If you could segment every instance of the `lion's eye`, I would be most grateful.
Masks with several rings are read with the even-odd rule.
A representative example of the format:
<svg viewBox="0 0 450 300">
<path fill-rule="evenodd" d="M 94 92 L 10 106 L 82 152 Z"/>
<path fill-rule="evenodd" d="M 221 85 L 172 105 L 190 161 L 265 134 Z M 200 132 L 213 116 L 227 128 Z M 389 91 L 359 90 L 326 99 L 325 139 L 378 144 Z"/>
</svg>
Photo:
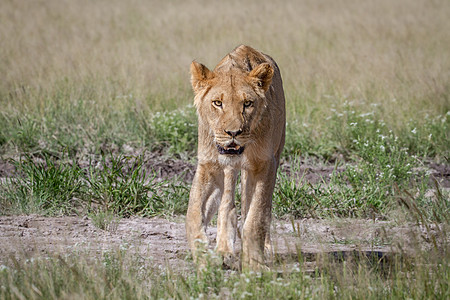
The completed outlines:
<svg viewBox="0 0 450 300">
<path fill-rule="evenodd" d="M 245 101 L 244 103 L 244 107 L 247 108 L 253 105 L 253 101 Z"/>
<path fill-rule="evenodd" d="M 214 100 L 212 103 L 217 107 L 222 107 L 222 102 L 218 100 Z"/>
</svg>

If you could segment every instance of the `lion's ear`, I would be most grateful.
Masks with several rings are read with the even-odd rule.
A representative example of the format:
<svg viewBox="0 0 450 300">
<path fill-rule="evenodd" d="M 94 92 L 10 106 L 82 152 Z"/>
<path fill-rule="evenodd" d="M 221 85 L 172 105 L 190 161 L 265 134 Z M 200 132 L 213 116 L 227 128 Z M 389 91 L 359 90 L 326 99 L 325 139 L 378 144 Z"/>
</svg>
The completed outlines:
<svg viewBox="0 0 450 300">
<path fill-rule="evenodd" d="M 207 67 L 202 64 L 195 61 L 194 60 L 191 64 L 190 68 L 191 78 L 191 82 L 194 92 L 197 93 L 203 88 L 207 85 L 208 80 L 213 78 L 214 76 L 213 72 L 210 71 Z"/>
<path fill-rule="evenodd" d="M 274 71 L 273 67 L 268 63 L 263 63 L 254 68 L 248 75 L 251 79 L 256 81 L 256 84 L 266 92 L 271 84 Z"/>
</svg>

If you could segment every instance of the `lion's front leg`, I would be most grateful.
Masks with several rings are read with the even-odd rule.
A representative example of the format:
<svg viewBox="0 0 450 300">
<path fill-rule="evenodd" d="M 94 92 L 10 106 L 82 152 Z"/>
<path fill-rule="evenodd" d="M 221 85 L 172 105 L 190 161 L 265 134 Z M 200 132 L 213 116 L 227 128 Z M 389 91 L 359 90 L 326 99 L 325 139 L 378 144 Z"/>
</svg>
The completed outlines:
<svg viewBox="0 0 450 300">
<path fill-rule="evenodd" d="M 234 197 L 237 177 L 237 171 L 232 167 L 225 167 L 224 172 L 224 188 L 218 214 L 217 235 L 217 244 L 216 248 L 217 252 L 223 256 L 226 264 L 233 264 L 233 261 L 226 261 L 232 259 L 233 260 L 235 255 L 234 244 L 236 238 L 237 222 L 237 216 Z"/>
<path fill-rule="evenodd" d="M 190 193 L 188 209 L 186 217 L 186 229 L 187 239 L 195 261 L 199 255 L 199 251 L 203 252 L 206 248 L 208 244 L 208 240 L 206 234 L 206 227 L 217 210 L 222 196 L 223 186 L 223 171 L 212 164 L 199 164 L 193 181 Z"/>
<path fill-rule="evenodd" d="M 247 175 L 247 179 L 254 188 L 249 190 L 246 197 L 246 209 L 244 210 L 245 218 L 243 226 L 242 241 L 242 269 L 260 269 L 265 267 L 264 251 L 266 247 L 270 247 L 270 229 L 272 202 L 272 196 L 275 184 L 277 164 L 275 160 L 265 163 L 264 167 L 257 171 L 248 170 Z"/>
</svg>

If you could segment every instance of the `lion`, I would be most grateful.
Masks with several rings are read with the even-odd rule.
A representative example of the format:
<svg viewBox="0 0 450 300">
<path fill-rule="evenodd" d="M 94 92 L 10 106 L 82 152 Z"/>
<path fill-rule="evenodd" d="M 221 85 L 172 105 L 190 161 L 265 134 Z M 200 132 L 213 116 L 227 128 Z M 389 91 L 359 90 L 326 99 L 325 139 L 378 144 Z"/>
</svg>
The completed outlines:
<svg viewBox="0 0 450 300">
<path fill-rule="evenodd" d="M 240 267 L 244 269 L 256 269 L 267 268 L 264 250 L 271 252 L 270 233 L 272 199 L 280 157 L 285 141 L 285 100 L 280 71 L 276 63 L 271 57 L 245 45 L 241 45 L 224 57 L 212 72 L 203 64 L 193 61 L 190 67 L 191 82 L 194 93 L 194 102 L 198 116 L 198 163 L 190 194 L 186 222 L 187 239 L 196 262 L 201 254 L 202 245 L 209 244 L 205 229 L 218 210 L 217 225 L 216 251 L 224 258 L 224 265 L 228 259 L 239 263 L 235 247 L 236 233 L 240 236 L 242 241 Z M 241 172 L 241 231 L 238 233 L 238 220 L 234 197 L 238 173 Z"/>
</svg>

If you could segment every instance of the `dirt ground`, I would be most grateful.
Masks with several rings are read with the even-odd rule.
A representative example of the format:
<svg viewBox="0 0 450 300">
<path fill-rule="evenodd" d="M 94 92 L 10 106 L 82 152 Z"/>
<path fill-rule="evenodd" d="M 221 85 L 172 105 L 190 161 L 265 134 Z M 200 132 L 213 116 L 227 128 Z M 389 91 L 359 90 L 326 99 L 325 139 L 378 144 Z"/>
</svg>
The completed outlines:
<svg viewBox="0 0 450 300">
<path fill-rule="evenodd" d="M 44 217 L 36 215 L 27 216 L 0 216 L 0 264 L 5 263 L 9 257 L 43 257 L 51 255 L 68 254 L 79 251 L 98 255 L 117 248 L 125 248 L 148 259 L 157 266 L 171 266 L 178 270 L 183 270 L 193 267 L 187 246 L 183 216 L 171 221 L 159 218 L 134 218 L 121 219 L 115 228 L 108 230 L 98 229 L 88 217 Z M 319 253 L 342 254 L 367 253 L 382 257 L 398 252 L 398 244 L 404 249 L 413 248 L 408 246 L 418 237 L 426 235 L 421 228 L 414 225 L 399 225 L 386 221 L 348 219 L 330 220 L 305 219 L 293 221 L 274 220 L 272 226 L 272 239 L 275 257 L 272 261 L 281 264 L 295 264 L 299 253 L 304 257 L 306 266 L 312 268 Z M 159 178 L 178 176 L 187 183 L 192 180 L 196 168 L 193 164 L 180 160 L 164 159 L 157 155 L 149 154 L 144 159 L 146 168 L 155 172 Z M 314 183 L 320 180 L 327 180 L 335 166 L 320 166 L 304 163 L 301 170 L 308 182 Z M 450 167 L 443 165 L 429 165 L 428 169 L 430 174 L 438 180 L 443 188 L 450 187 Z M 14 166 L 11 162 L 0 159 L 0 179 L 14 176 Z M 213 249 L 215 242 L 216 228 L 212 226 L 207 229 Z M 290 173 L 290 166 L 286 162 L 280 167 Z M 238 238 L 237 245 L 241 244 Z"/>
<path fill-rule="evenodd" d="M 27 216 L 0 216 L 0 264 L 6 263 L 11 256 L 18 258 L 44 257 L 74 253 L 88 253 L 93 256 L 101 255 L 105 252 L 121 248 L 129 250 L 129 254 L 138 254 L 149 259 L 150 263 L 162 267 L 170 266 L 172 270 L 182 271 L 193 267 L 186 240 L 184 222 L 182 217 L 175 221 L 158 218 L 137 218 L 121 219 L 114 230 L 103 230 L 94 226 L 92 221 L 86 217 L 44 217 L 36 215 Z M 411 225 L 397 226 L 385 221 L 363 220 L 328 220 L 307 219 L 291 221 L 274 220 L 272 228 L 272 241 L 278 267 L 296 264 L 299 251 L 305 259 L 304 267 L 313 269 L 317 256 L 321 253 L 351 255 L 358 253 L 367 253 L 382 257 L 391 255 L 397 251 L 397 243 L 406 244 L 412 241 L 411 236 L 421 230 Z M 207 230 L 213 249 L 215 242 L 216 228 L 212 226 Z M 241 244 L 238 238 L 237 245 Z"/>
</svg>

